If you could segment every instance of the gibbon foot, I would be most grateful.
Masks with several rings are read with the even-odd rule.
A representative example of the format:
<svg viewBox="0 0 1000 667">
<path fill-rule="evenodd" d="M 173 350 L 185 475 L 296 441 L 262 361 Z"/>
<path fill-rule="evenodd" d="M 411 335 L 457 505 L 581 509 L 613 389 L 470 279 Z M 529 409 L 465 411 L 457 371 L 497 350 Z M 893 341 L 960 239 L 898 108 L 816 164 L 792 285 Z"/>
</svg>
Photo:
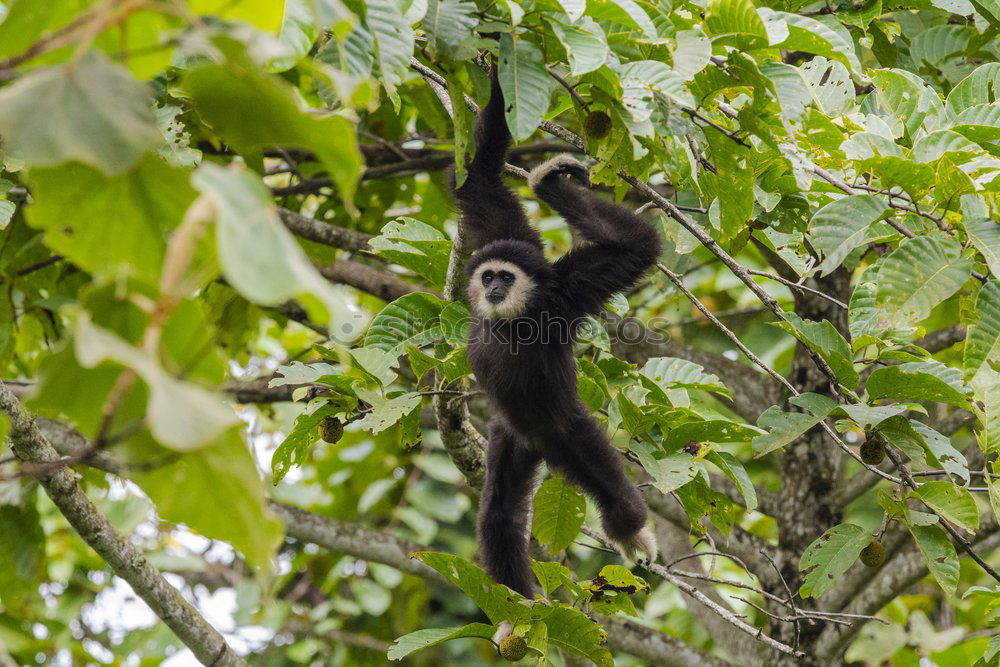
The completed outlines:
<svg viewBox="0 0 1000 667">
<path fill-rule="evenodd" d="M 608 538 L 626 560 L 646 563 L 654 563 L 658 554 L 658 549 L 656 537 L 648 527 L 644 527 L 630 537 L 620 541 Z"/>
<path fill-rule="evenodd" d="M 565 174 L 577 180 L 582 184 L 589 187 L 590 183 L 588 168 L 570 154 L 561 154 L 533 168 L 528 177 L 528 183 L 533 189 L 538 187 L 547 177 Z"/>
<path fill-rule="evenodd" d="M 512 623 L 508 620 L 504 620 L 498 625 L 497 629 L 492 638 L 492 640 L 495 644 L 499 645 L 501 641 L 511 635 L 513 628 Z"/>
</svg>

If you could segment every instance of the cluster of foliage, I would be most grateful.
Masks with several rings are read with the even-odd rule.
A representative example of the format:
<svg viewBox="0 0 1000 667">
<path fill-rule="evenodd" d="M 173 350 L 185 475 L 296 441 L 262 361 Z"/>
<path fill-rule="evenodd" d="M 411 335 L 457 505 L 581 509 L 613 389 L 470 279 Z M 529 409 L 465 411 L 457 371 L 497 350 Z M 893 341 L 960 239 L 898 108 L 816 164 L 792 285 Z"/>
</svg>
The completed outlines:
<svg viewBox="0 0 1000 667">
<path fill-rule="evenodd" d="M 601 614 L 642 617 L 649 647 L 670 635 L 659 660 L 668 665 L 679 642 L 711 660 L 831 664 L 840 660 L 996 664 L 1000 583 L 990 565 L 1000 503 L 1000 289 L 1000 2 L 991 0 L 302 0 L 8 0 L 0 8 L 0 375 L 66 442 L 90 443 L 89 455 L 70 460 L 97 506 L 197 600 L 218 589 L 236 591 L 230 638 L 268 664 L 383 664 L 387 658 L 463 665 L 500 658 L 488 640 L 505 620 L 523 642 L 503 654 L 547 665 L 577 653 L 600 665 L 627 664 L 638 650 L 604 631 Z M 594 515 L 580 491 L 553 476 L 534 496 L 533 533 L 542 597 L 531 602 L 494 583 L 473 563 L 476 485 L 483 481 L 478 428 L 489 417 L 464 356 L 469 310 L 462 302 L 448 170 L 463 179 L 476 102 L 485 102 L 493 60 L 505 94 L 515 167 L 529 167 L 550 152 L 569 150 L 590 158 L 594 186 L 641 206 L 653 199 L 665 250 L 658 272 L 613 301 L 578 343 L 579 390 L 643 483 L 669 549 L 739 555 L 713 564 L 701 588 L 792 652 L 740 653 L 739 619 L 713 610 L 733 635 L 706 630 L 704 608 L 652 574 L 639 578 L 580 532 Z M 183 646 L 160 623 L 124 634 L 99 611 L 114 604 L 106 565 L 72 532 L 25 467 L 5 449 L 0 477 L 0 664 L 50 664 L 50 660 L 156 664 Z M 424 578 L 379 562 L 377 544 L 339 552 L 316 549 L 268 503 L 284 502 L 423 548 Z M 550 210 L 527 204 L 554 255 L 571 247 L 570 234 Z M 232 548 L 191 549 L 194 534 Z M 848 625 L 820 610 L 869 616 Z M 625 316 L 639 336 L 622 335 Z"/>
</svg>

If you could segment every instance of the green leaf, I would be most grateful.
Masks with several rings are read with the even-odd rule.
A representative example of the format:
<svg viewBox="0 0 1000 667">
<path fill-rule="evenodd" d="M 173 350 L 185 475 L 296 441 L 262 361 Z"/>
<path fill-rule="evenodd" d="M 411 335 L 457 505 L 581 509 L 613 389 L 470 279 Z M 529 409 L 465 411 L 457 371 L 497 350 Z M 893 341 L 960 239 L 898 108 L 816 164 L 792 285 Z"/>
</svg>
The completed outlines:
<svg viewBox="0 0 1000 667">
<path fill-rule="evenodd" d="M 540 486 L 534 497 L 534 511 L 531 529 L 534 536 L 553 555 L 561 551 L 570 545 L 578 534 L 586 516 L 586 500 L 576 486 L 566 483 L 561 476 L 552 476 Z"/>
<path fill-rule="evenodd" d="M 902 70 L 888 69 L 872 70 L 870 75 L 875 85 L 879 100 L 902 125 L 906 130 L 908 136 L 912 138 L 928 121 L 929 117 L 934 118 L 942 114 L 942 105 L 937 95 L 918 77 L 911 73 Z"/>
<path fill-rule="evenodd" d="M 387 223 L 382 229 L 380 235 L 369 240 L 368 244 L 376 254 L 413 271 L 426 279 L 436 288 L 443 288 L 445 280 L 452 243 L 441 232 L 427 224 L 411 218 L 404 217 Z"/>
<path fill-rule="evenodd" d="M 863 71 L 854 50 L 853 40 L 839 22 L 825 22 L 821 16 L 816 18 L 780 11 L 774 11 L 765 6 L 757 10 L 762 23 L 783 22 L 787 28 L 787 36 L 781 41 L 770 45 L 781 49 L 804 51 L 839 61 L 845 65 L 852 73 L 859 73 Z"/>
<path fill-rule="evenodd" d="M 871 541 L 871 534 L 864 528 L 855 524 L 845 523 L 833 527 L 808 546 L 800 559 L 799 568 L 804 577 L 799 593 L 804 598 L 821 596 L 835 587 L 840 576 L 850 568 L 858 558 L 861 552 Z"/>
<path fill-rule="evenodd" d="M 633 120 L 641 122 L 648 121 L 652 116 L 658 105 L 656 96 L 663 96 L 674 102 L 689 106 L 695 106 L 695 100 L 684 84 L 682 77 L 664 63 L 651 60 L 641 60 L 629 63 L 622 68 L 619 76 L 622 89 L 621 102 L 629 112 Z"/>
<path fill-rule="evenodd" d="M 403 296 L 384 307 L 373 319 L 365 335 L 364 342 L 365 347 L 375 348 L 386 352 L 394 358 L 401 356 L 409 345 L 421 347 L 442 337 L 441 314 L 445 302 L 431 294 L 423 292 L 415 292 Z"/>
<path fill-rule="evenodd" d="M 965 153 L 978 154 L 982 150 L 979 146 L 960 134 L 951 130 L 944 129 L 931 132 L 921 137 L 914 144 L 912 154 L 914 160 L 921 163 L 930 163 L 935 162 L 945 155 L 956 153 Z"/>
<path fill-rule="evenodd" d="M 956 241 L 932 236 L 925 236 L 905 240 L 892 252 L 878 261 L 878 287 L 876 293 L 876 306 L 881 326 L 901 328 L 912 327 L 929 316 L 932 309 L 960 289 L 971 273 L 971 260 L 961 255 L 961 248 Z"/>
<path fill-rule="evenodd" d="M 983 366 L 974 378 L 972 384 L 974 397 L 973 406 L 974 411 L 979 420 L 981 428 L 977 434 L 978 443 L 985 454 L 1000 452 L 1000 373 L 989 366 Z"/>
<path fill-rule="evenodd" d="M 827 362 L 839 382 L 845 387 L 852 390 L 857 386 L 860 378 L 853 364 L 853 354 L 850 346 L 829 320 L 815 321 L 803 319 L 791 312 L 786 312 L 781 316 L 785 319 L 774 325 L 790 334 L 816 352 Z"/>
<path fill-rule="evenodd" d="M 565 24 L 553 19 L 549 22 L 554 33 L 566 51 L 571 75 L 579 76 L 595 70 L 606 62 L 609 52 L 607 41 L 604 31 L 598 23 L 589 17 L 576 19 L 573 24 Z"/>
<path fill-rule="evenodd" d="M 836 400 L 817 394 L 807 393 L 789 400 L 794 404 L 804 408 L 809 412 L 782 412 L 778 406 L 771 406 L 760 415 L 757 422 L 758 427 L 770 430 L 767 434 L 756 436 L 752 441 L 754 456 L 759 457 L 789 444 L 825 419 L 837 406 Z"/>
<path fill-rule="evenodd" d="M 502 585 L 496 583 L 481 568 L 462 558 L 451 554 L 432 552 L 414 552 L 410 557 L 419 560 L 438 572 L 465 593 L 486 615 L 492 624 L 507 620 L 516 625 L 520 622 L 543 617 L 546 613 L 523 604 L 525 600 L 521 595 Z"/>
<path fill-rule="evenodd" d="M 868 194 L 849 196 L 832 201 L 817 212 L 810 221 L 810 242 L 824 259 L 816 269 L 822 275 L 827 275 L 840 266 L 849 254 L 856 248 L 885 233 L 883 228 L 873 227 L 874 223 L 884 218 L 890 211 L 883 198 Z"/>
<path fill-rule="evenodd" d="M 676 44 L 672 52 L 672 66 L 674 71 L 685 81 L 693 80 L 694 76 L 708 65 L 712 54 L 711 49 L 711 42 L 698 26 L 689 30 L 679 30 L 675 36 Z"/>
<path fill-rule="evenodd" d="M 1000 361 L 1000 282 L 990 279 L 977 294 L 974 310 L 976 318 L 968 328 L 964 352 L 965 378 L 972 378 L 984 364 L 992 365 Z"/>
<path fill-rule="evenodd" d="M 768 35 L 765 25 L 752 0 L 708 0 L 705 6 L 705 23 L 709 35 L 715 38 L 722 38 L 723 42 L 745 49 L 761 48 L 768 46 Z"/>
<path fill-rule="evenodd" d="M 385 88 L 394 104 L 398 107 L 400 102 L 397 89 L 407 74 L 415 43 L 415 34 L 400 10 L 399 3 L 392 0 L 366 0 L 364 4 L 366 25 L 374 39 L 375 47 L 375 61 L 378 66 L 378 79 Z"/>
<path fill-rule="evenodd" d="M 228 283 L 250 301 L 267 306 L 277 306 L 292 298 L 309 297 L 305 305 L 313 320 L 331 324 L 330 334 L 337 340 L 345 343 L 353 340 L 363 331 L 364 315 L 349 302 L 346 291 L 327 282 L 313 265 L 295 239 L 281 223 L 269 193 L 258 176 L 247 170 L 225 169 L 215 164 L 205 162 L 193 175 L 194 186 L 213 201 L 216 213 L 216 244 L 221 267 Z M 325 314 L 314 307 L 316 301 L 325 308 Z"/>
<path fill-rule="evenodd" d="M 155 147 L 161 139 L 155 121 L 147 89 L 132 78 L 128 71 L 91 50 L 80 62 L 31 71 L 0 91 L 0 131 L 5 151 L 23 161 L 28 167 L 44 167 L 75 161 L 97 167 L 110 176 L 134 166 L 143 153 Z"/>
<path fill-rule="evenodd" d="M 150 387 L 146 416 L 150 430 L 157 441 L 167 447 L 180 451 L 190 451 L 210 445 L 240 423 L 233 411 L 220 397 L 194 384 L 178 380 L 164 369 L 152 355 L 130 345 L 113 333 L 93 324 L 85 311 L 78 309 L 75 314 L 74 345 L 76 357 L 83 367 L 92 369 L 108 359 L 133 370 Z"/>
<path fill-rule="evenodd" d="M 414 392 L 408 392 L 389 399 L 383 398 L 381 394 L 369 393 L 363 394 L 359 392 L 359 397 L 368 402 L 371 408 L 363 418 L 357 422 L 357 428 L 375 435 L 392 426 L 419 407 L 421 403 L 421 394 Z"/>
<path fill-rule="evenodd" d="M 476 16 L 477 8 L 474 3 L 463 0 L 429 0 L 426 13 L 421 22 L 427 35 L 430 53 L 434 56 L 442 56 L 454 60 L 470 59 L 476 52 L 475 46 L 471 43 L 472 30 L 479 22 Z"/>
<path fill-rule="evenodd" d="M 500 40 L 500 53 L 499 80 L 505 100 L 505 116 L 512 135 L 515 141 L 525 140 L 532 135 L 548 109 L 549 101 L 550 82 L 543 55 L 534 44 L 523 39 L 516 39 L 509 33 L 503 33 Z"/>
<path fill-rule="evenodd" d="M 953 595 L 957 588 L 960 570 L 960 563 L 954 547 L 944 530 L 938 525 L 915 525 L 908 522 L 908 527 L 931 574 L 946 594 Z"/>
<path fill-rule="evenodd" d="M 248 447 L 237 430 L 229 430 L 218 444 L 173 457 L 167 456 L 167 450 L 156 451 L 152 442 L 138 442 L 130 449 L 141 454 L 130 469 L 129 477 L 153 500 L 158 515 L 166 521 L 185 525 L 208 538 L 226 541 L 242 553 L 253 568 L 267 569 L 284 533 L 281 524 L 266 507 L 263 485 Z"/>
<path fill-rule="evenodd" d="M 715 375 L 708 373 L 698 364 L 684 359 L 669 357 L 654 357 L 647 360 L 640 372 L 668 392 L 679 389 L 707 391 L 731 397 L 732 393 Z"/>
<path fill-rule="evenodd" d="M 461 627 L 422 629 L 397 638 L 390 647 L 387 653 L 387 659 L 397 661 L 417 651 L 455 639 L 472 637 L 490 639 L 495 632 L 494 626 L 481 623 L 472 623 Z"/>
<path fill-rule="evenodd" d="M 940 402 L 963 408 L 969 407 L 969 388 L 965 385 L 961 371 L 935 361 L 926 362 L 908 362 L 894 366 L 889 366 L 876 369 L 869 378 L 866 384 L 866 390 L 870 399 L 875 400 L 886 398 L 892 398 L 911 401 L 916 400 L 924 400 Z"/>
<path fill-rule="evenodd" d="M 41 524 L 39 515 L 34 503 L 34 493 L 28 493 L 22 504 L 0 504 L 0 549 L 5 555 L 5 566 L 0 569 L 0 601 L 9 612 L 18 615 L 29 613 L 29 605 L 33 602 L 41 603 L 38 597 L 38 584 L 45 575 L 46 548 L 46 536 Z"/>
<path fill-rule="evenodd" d="M 996 102 L 997 91 L 1000 87 L 1000 63 L 994 62 L 987 62 L 976 69 L 956 85 L 947 96 L 946 107 L 950 115 L 955 116 L 964 110 L 977 105 Z"/>
<path fill-rule="evenodd" d="M 50 249 L 67 257 L 77 266 L 103 279 L 140 278 L 152 285 L 157 284 L 163 260 L 168 233 L 179 224 L 196 193 L 190 186 L 188 173 L 169 166 L 155 156 L 146 156 L 130 170 L 108 177 L 95 168 L 76 163 L 56 167 L 32 169 L 29 180 L 35 200 L 26 210 L 27 219 L 32 226 L 45 231 L 45 242 Z"/>
<path fill-rule="evenodd" d="M 997 0 L 970 0 L 971 4 L 975 7 L 979 15 L 985 19 L 994 30 L 1000 28 L 1000 2 Z"/>
<path fill-rule="evenodd" d="M 873 406 L 861 404 L 854 404 L 852 405 L 843 405 L 837 406 L 837 410 L 842 411 L 861 428 L 866 428 L 879 425 L 884 421 L 902 413 L 907 410 L 907 406 L 902 404 L 896 404 L 885 406 Z"/>
<path fill-rule="evenodd" d="M 965 213 L 963 223 L 970 240 L 975 247 L 983 256 L 993 276 L 1000 276 L 1000 225 L 985 217 L 970 215 Z M 962 196 L 963 202 L 969 199 L 972 195 Z"/>
<path fill-rule="evenodd" d="M 276 486 L 293 466 L 302 466 L 307 460 L 311 447 L 320 438 L 319 425 L 326 417 L 335 415 L 338 411 L 335 406 L 327 402 L 323 402 L 304 412 L 297 417 L 289 433 L 273 452 L 271 463 L 272 481 Z"/>
<path fill-rule="evenodd" d="M 744 498 L 747 510 L 752 511 L 757 508 L 758 502 L 755 488 L 742 463 L 733 455 L 724 451 L 712 451 L 705 457 L 719 467 L 735 484 Z"/>
<path fill-rule="evenodd" d="M 658 37 L 655 25 L 649 16 L 635 0 L 590 0 L 589 13 L 599 21 L 603 19 L 610 19 L 615 22 L 625 24 L 640 30 L 644 38 L 654 40 Z M 602 12 L 599 16 L 598 11 Z"/>
<path fill-rule="evenodd" d="M 258 160 L 264 148 L 275 145 L 300 148 L 315 153 L 338 188 L 345 204 L 350 207 L 361 168 L 361 159 L 352 123 L 342 116 L 330 114 L 321 116 L 301 109 L 293 89 L 280 78 L 261 72 L 247 61 L 225 65 L 205 65 L 189 70 L 183 79 L 182 85 L 200 115 L 212 126 L 213 130 L 237 151 Z"/>
<path fill-rule="evenodd" d="M 985 147 L 989 147 L 991 143 L 1000 138 L 1000 109 L 994 104 L 979 104 L 960 111 L 955 118 L 951 129 L 956 132 Z"/>
<path fill-rule="evenodd" d="M 979 528 L 979 512 L 975 501 L 968 489 L 957 485 L 949 481 L 942 481 L 923 482 L 912 494 L 920 499 L 946 520 L 959 526 L 969 532 L 974 533 Z"/>
<path fill-rule="evenodd" d="M 579 587 L 573 579 L 570 570 L 565 566 L 560 563 L 551 561 L 540 561 L 532 560 L 531 565 L 532 569 L 544 592 L 548 596 L 560 587 L 565 586 L 572 592 L 579 592 Z"/>
<path fill-rule="evenodd" d="M 894 331 L 886 332 L 879 319 L 879 312 L 875 302 L 878 285 L 877 281 L 878 271 L 877 266 L 873 264 L 865 269 L 858 280 L 851 297 L 848 313 L 848 325 L 852 339 L 857 340 L 867 335 L 893 337 Z"/>
</svg>

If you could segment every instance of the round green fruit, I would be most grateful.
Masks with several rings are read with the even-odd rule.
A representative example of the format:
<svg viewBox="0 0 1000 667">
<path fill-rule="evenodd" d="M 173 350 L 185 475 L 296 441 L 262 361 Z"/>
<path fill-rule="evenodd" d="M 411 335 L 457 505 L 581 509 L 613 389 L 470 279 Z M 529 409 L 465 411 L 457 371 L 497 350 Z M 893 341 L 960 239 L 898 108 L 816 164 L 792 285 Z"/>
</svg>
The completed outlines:
<svg viewBox="0 0 1000 667">
<path fill-rule="evenodd" d="M 886 554 L 884 545 L 879 540 L 875 539 L 866 547 L 861 552 L 859 558 L 862 563 L 868 567 L 873 568 L 879 567 L 884 563 Z"/>
<path fill-rule="evenodd" d="M 339 441 L 343 435 L 344 431 L 344 425 L 339 419 L 332 417 L 325 417 L 320 424 L 320 434 L 322 439 L 326 442 L 332 444 Z"/>
<path fill-rule="evenodd" d="M 609 115 L 602 111 L 589 112 L 586 117 L 584 123 L 585 134 L 589 137 L 595 139 L 602 139 L 609 135 L 612 128 L 612 121 Z"/>
<path fill-rule="evenodd" d="M 501 656 L 508 661 L 515 662 L 524 658 L 527 653 L 527 645 L 525 640 L 522 636 L 516 635 L 511 635 L 501 640 L 499 646 L 499 651 Z"/>
</svg>

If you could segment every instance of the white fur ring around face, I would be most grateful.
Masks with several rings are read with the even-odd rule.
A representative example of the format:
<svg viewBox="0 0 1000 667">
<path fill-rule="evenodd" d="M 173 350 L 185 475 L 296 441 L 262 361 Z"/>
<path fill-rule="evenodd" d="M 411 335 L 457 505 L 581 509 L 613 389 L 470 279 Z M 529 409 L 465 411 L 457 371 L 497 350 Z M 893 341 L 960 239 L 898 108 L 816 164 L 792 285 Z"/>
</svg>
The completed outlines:
<svg viewBox="0 0 1000 667">
<path fill-rule="evenodd" d="M 658 554 L 658 546 L 654 533 L 647 527 L 643 527 L 642 529 L 626 540 L 621 541 L 609 540 L 613 544 L 626 560 L 638 562 L 654 563 Z"/>
</svg>

